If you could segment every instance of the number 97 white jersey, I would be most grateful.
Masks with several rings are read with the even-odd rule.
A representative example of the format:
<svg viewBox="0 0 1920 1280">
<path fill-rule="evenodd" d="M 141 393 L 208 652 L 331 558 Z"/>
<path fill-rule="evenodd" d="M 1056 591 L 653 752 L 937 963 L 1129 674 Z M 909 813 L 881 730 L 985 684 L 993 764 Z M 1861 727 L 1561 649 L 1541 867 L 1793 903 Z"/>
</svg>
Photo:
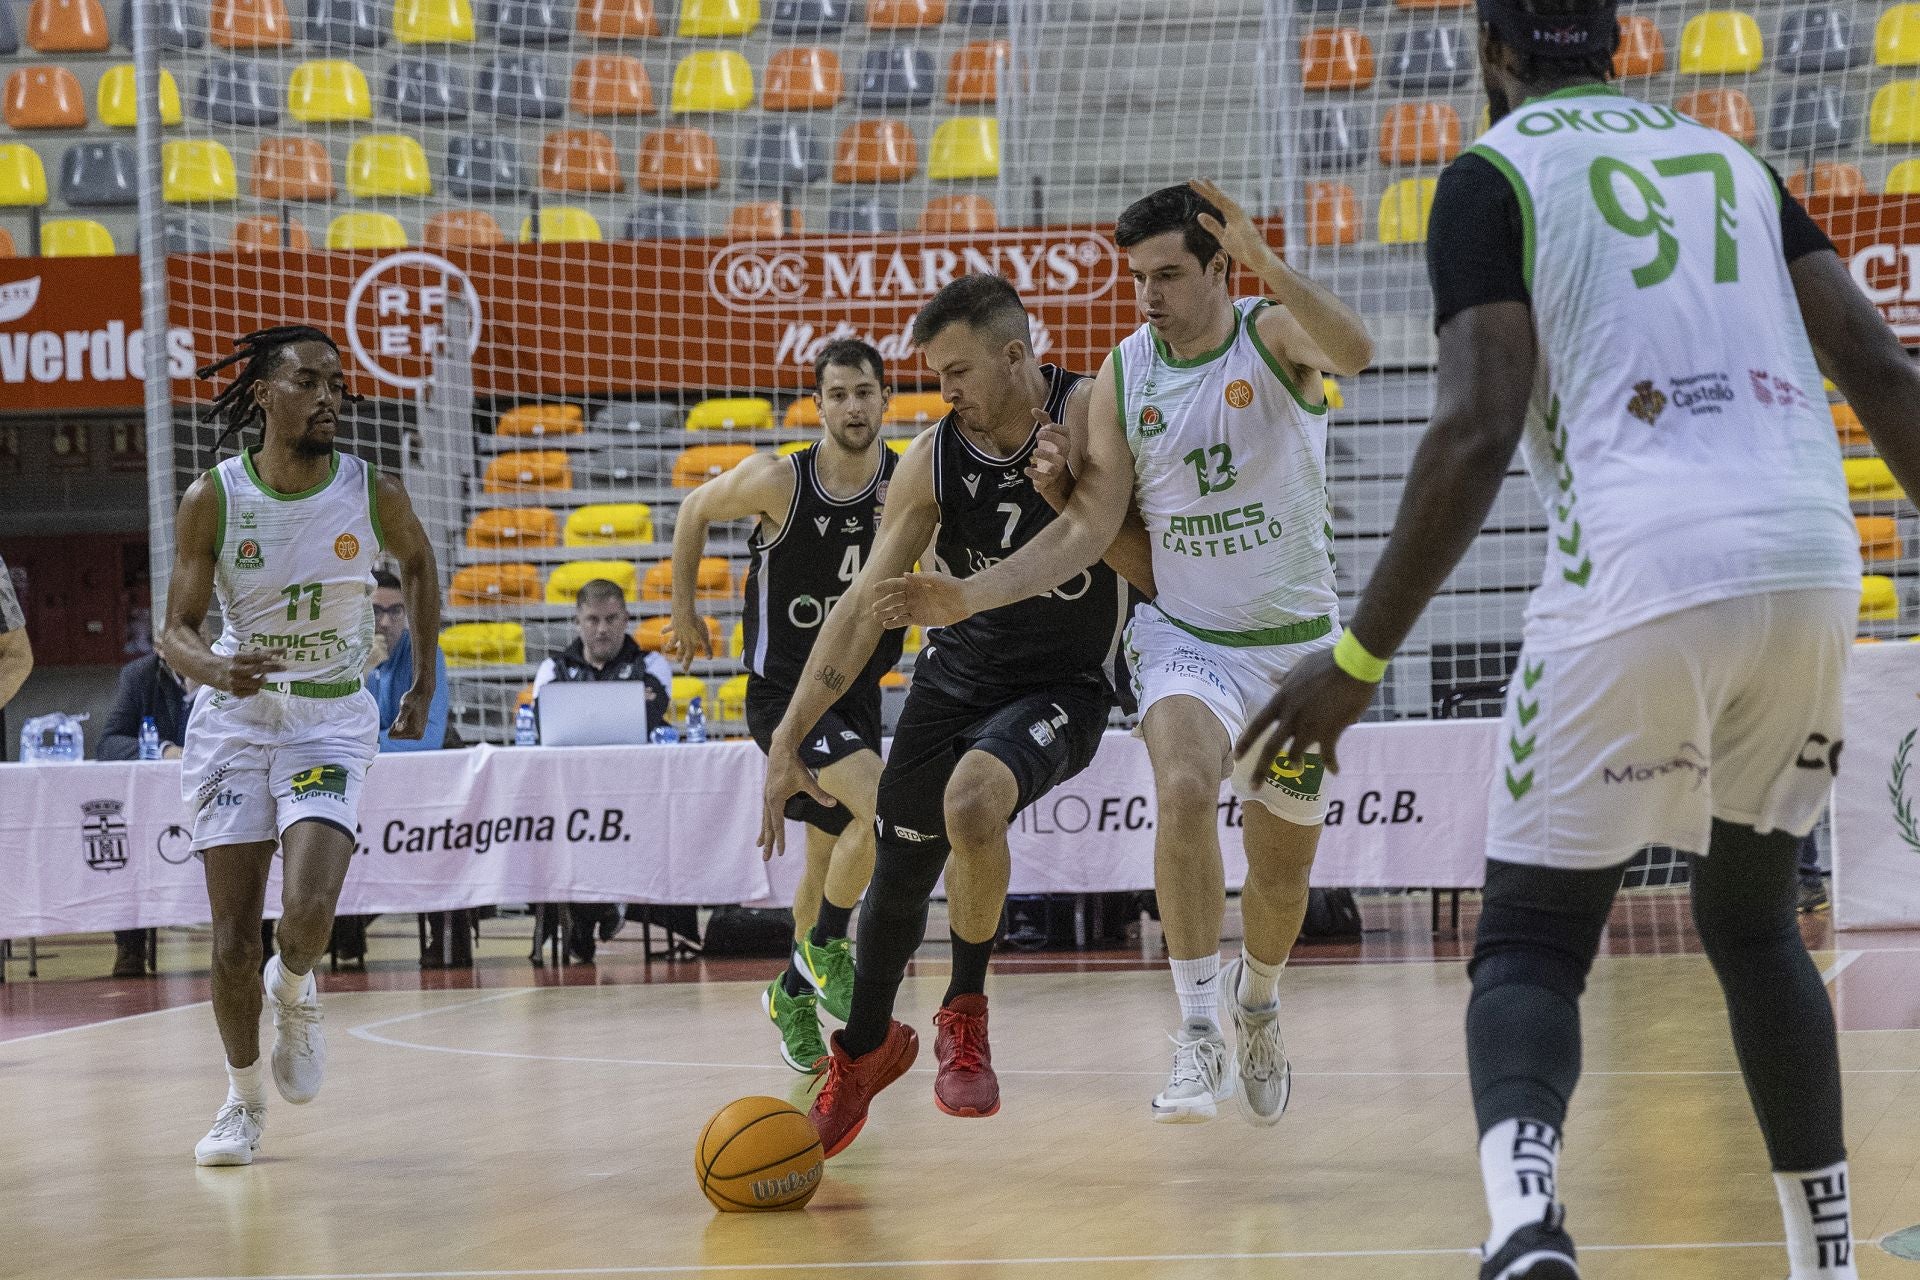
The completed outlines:
<svg viewBox="0 0 1920 1280">
<path fill-rule="evenodd" d="M 1763 164 L 1735 141 L 1672 111 L 1589 84 L 1528 101 L 1500 121 L 1471 149 L 1495 165 L 1515 188 L 1524 224 L 1524 264 L 1540 354 L 1523 449 L 1550 524 L 1544 579 L 1530 602 L 1525 638 L 1531 651 L 1586 643 L 1692 605 L 1764 591 L 1857 586 L 1861 566 L 1834 430 L 1781 248 L 1779 188 Z"/>
</svg>

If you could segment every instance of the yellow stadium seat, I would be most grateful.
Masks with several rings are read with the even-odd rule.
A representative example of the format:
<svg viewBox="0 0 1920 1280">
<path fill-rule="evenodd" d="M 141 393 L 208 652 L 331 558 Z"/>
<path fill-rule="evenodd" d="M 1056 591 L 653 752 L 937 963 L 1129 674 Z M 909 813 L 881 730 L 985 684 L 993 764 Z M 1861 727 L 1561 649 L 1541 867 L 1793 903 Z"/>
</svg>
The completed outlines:
<svg viewBox="0 0 1920 1280">
<path fill-rule="evenodd" d="M 798 453 L 811 446 L 812 441 L 791 441 L 780 445 L 776 448 L 776 456 L 785 457 Z"/>
<path fill-rule="evenodd" d="M 728 655 L 736 660 L 742 657 L 744 650 L 744 623 L 736 622 L 729 633 L 728 644 Z"/>
<path fill-rule="evenodd" d="M 729 470 L 754 453 L 752 447 L 745 445 L 699 445 L 684 450 L 675 461 L 672 474 L 672 487 L 677 488 L 694 488 Z"/>
<path fill-rule="evenodd" d="M 1745 73 L 1757 70 L 1764 60 L 1763 43 L 1759 26 L 1751 14 L 1736 10 L 1711 10 L 1696 15 L 1685 24 L 1680 43 L 1680 69 L 1683 74 L 1705 75 Z"/>
<path fill-rule="evenodd" d="M 1332 409 L 1339 409 L 1344 408 L 1344 397 L 1340 386 L 1337 380 L 1330 376 L 1323 376 L 1323 394 L 1328 407 Z"/>
<path fill-rule="evenodd" d="M 1861 554 L 1864 560 L 1874 562 L 1901 559 L 1902 547 L 1895 518 L 1890 516 L 1855 516 Z"/>
<path fill-rule="evenodd" d="M 1889 172 L 1885 180 L 1883 190 L 1886 195 L 1905 195 L 1920 194 L 1920 160 L 1909 159 L 1898 162 Z"/>
<path fill-rule="evenodd" d="M 808 429 L 819 428 L 822 424 L 818 406 L 810 396 L 803 396 L 789 403 L 782 417 L 782 427 L 788 429 Z M 804 443 L 799 447 L 805 447 Z"/>
<path fill-rule="evenodd" d="M 472 622 L 455 624 L 442 631 L 439 638 L 440 647 L 449 667 L 472 667 L 494 665 L 517 665 L 526 663 L 524 626 L 515 622 Z"/>
<path fill-rule="evenodd" d="M 1904 492 L 1884 459 L 1879 457 L 1843 459 L 1843 465 L 1850 501 L 1898 500 L 1905 497 Z"/>
<path fill-rule="evenodd" d="M 402 44 L 469 43 L 475 41 L 475 26 L 469 0 L 399 0 L 395 7 L 393 22 L 395 38 Z"/>
<path fill-rule="evenodd" d="M 721 683 L 717 691 L 718 719 L 730 721 L 743 721 L 745 717 L 745 701 L 748 677 L 742 673 Z"/>
<path fill-rule="evenodd" d="M 897 454 L 904 456 L 911 444 L 910 440 L 896 438 L 885 440 L 886 446 Z"/>
<path fill-rule="evenodd" d="M 382 249 L 407 247 L 408 239 L 404 228 L 398 219 L 389 214 L 373 212 L 348 212 L 336 216 L 329 224 L 326 238 L 328 249 Z"/>
<path fill-rule="evenodd" d="M 650 507 L 643 503 L 587 504 L 568 515 L 565 527 L 565 545 L 570 547 L 609 544 L 649 543 L 654 540 L 654 529 Z"/>
<path fill-rule="evenodd" d="M 1378 216 L 1378 239 L 1385 244 L 1407 244 L 1424 243 L 1436 180 L 1428 178 L 1398 180 L 1389 187 L 1380 204 Z"/>
<path fill-rule="evenodd" d="M 344 59 L 305 61 L 294 70 L 288 88 L 288 110 L 295 119 L 307 123 L 321 123 L 371 119 L 373 114 L 371 94 L 365 75 L 357 65 Z"/>
<path fill-rule="evenodd" d="M 583 560 L 567 562 L 556 567 L 547 582 L 545 596 L 548 604 L 573 604 L 580 589 L 589 582 L 604 579 L 618 585 L 627 603 L 633 603 L 638 597 L 638 580 L 634 567 L 630 562 L 609 560 Z"/>
<path fill-rule="evenodd" d="M 948 404 L 938 392 L 901 393 L 893 397 L 888 406 L 884 420 L 887 424 L 897 424 L 925 426 L 937 421 L 948 413 Z"/>
<path fill-rule="evenodd" d="M 996 178 L 1000 171 L 999 124 L 995 117 L 975 116 L 948 120 L 938 126 L 932 139 L 928 176 L 936 180 Z"/>
<path fill-rule="evenodd" d="M 773 425 L 773 407 L 770 401 L 758 397 L 711 399 L 696 404 L 689 413 L 686 423 L 687 430 L 730 429 L 771 429 Z"/>
<path fill-rule="evenodd" d="M 419 141 L 410 136 L 397 134 L 375 134 L 355 139 L 349 151 L 346 168 L 348 192 L 356 197 L 423 196 L 431 195 L 432 185 L 426 154 Z"/>
<path fill-rule="evenodd" d="M 475 514 L 466 531 L 466 545 L 475 548 L 516 549 L 522 547 L 551 547 L 559 544 L 558 521 L 554 511 L 541 507 L 483 509 Z"/>
<path fill-rule="evenodd" d="M 903 637 L 903 654 L 917 654 L 923 649 L 924 640 L 921 628 L 917 626 L 908 626 Z"/>
<path fill-rule="evenodd" d="M 1875 145 L 1894 145 L 1920 142 L 1920 80 L 1896 81 L 1879 89 L 1872 99 L 1869 116 L 1869 139 Z"/>
<path fill-rule="evenodd" d="M 136 127 L 135 67 L 129 63 L 112 66 L 100 78 L 96 91 L 96 113 L 101 123 L 110 127 L 131 128 Z M 171 72 L 163 68 L 160 73 L 161 124 L 170 126 L 179 124 L 182 118 L 181 101 L 177 84 Z"/>
<path fill-rule="evenodd" d="M 644 601 L 666 601 L 672 599 L 672 565 L 670 561 L 662 561 L 650 566 L 642 577 L 640 598 Z"/>
<path fill-rule="evenodd" d="M 1901 3 L 1892 5 L 1882 12 L 1876 25 L 1875 38 L 1875 63 L 1881 66 L 1901 66 L 1920 65 L 1920 4 Z"/>
<path fill-rule="evenodd" d="M 21 143 L 2 143 L 0 147 L 0 206 L 45 206 L 48 197 L 46 175 L 40 156 L 32 147 Z"/>
<path fill-rule="evenodd" d="M 555 450 L 510 451 L 498 455 L 488 464 L 483 479 L 483 493 L 506 493 L 565 490 L 572 488 L 572 474 L 569 460 L 565 452 Z"/>
<path fill-rule="evenodd" d="M 210 140 L 176 140 L 162 143 L 162 171 L 164 200 L 170 203 L 232 201 L 238 196 L 237 174 L 231 154 L 221 142 Z"/>
<path fill-rule="evenodd" d="M 738 111 L 751 106 L 754 98 L 754 83 L 751 67 L 741 53 L 732 50 L 694 52 L 681 59 L 675 70 L 671 88 L 670 111 L 683 113 Z"/>
<path fill-rule="evenodd" d="M 682 0 L 677 32 L 680 37 L 732 37 L 745 35 L 753 30 L 760 22 L 760 0 Z"/>
<path fill-rule="evenodd" d="M 41 254 L 46 257 L 79 257 L 112 256 L 117 252 L 111 233 L 100 223 L 90 219 L 57 219 L 44 222 L 41 229 Z"/>
<path fill-rule="evenodd" d="M 674 675 L 672 683 L 671 693 L 673 706 L 672 713 L 675 720 L 683 722 L 693 699 L 700 698 L 703 702 L 703 714 L 711 701 L 705 680 L 689 675 Z"/>
<path fill-rule="evenodd" d="M 500 417 L 494 433 L 502 437 L 534 437 L 579 435 L 584 431 L 583 411 L 580 405 L 561 403 L 515 405 Z"/>
<path fill-rule="evenodd" d="M 455 572 L 449 591 L 448 604 L 454 607 L 526 605 L 540 602 L 542 596 L 538 571 L 534 565 L 521 563 L 497 564 L 469 566 Z"/>
<path fill-rule="evenodd" d="M 1882 575 L 1863 575 L 1861 582 L 1861 597 L 1859 611 L 1859 621 L 1884 621 L 1897 619 L 1900 612 L 1899 596 L 1893 579 Z"/>
<path fill-rule="evenodd" d="M 596 218 L 586 210 L 571 206 L 543 206 L 539 212 L 539 242 L 544 243 L 597 242 L 603 238 Z M 532 215 L 522 218 L 519 234 L 520 243 L 530 243 L 534 240 Z"/>
</svg>

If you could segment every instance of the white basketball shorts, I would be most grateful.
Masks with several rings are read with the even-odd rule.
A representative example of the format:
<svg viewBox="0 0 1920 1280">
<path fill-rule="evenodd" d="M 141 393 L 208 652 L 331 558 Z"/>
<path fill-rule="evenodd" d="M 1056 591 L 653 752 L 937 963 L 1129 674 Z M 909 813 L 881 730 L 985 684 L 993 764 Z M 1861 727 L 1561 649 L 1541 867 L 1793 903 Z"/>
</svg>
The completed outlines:
<svg viewBox="0 0 1920 1280">
<path fill-rule="evenodd" d="M 341 698 L 312 698 L 268 690 L 243 698 L 204 687 L 195 695 L 185 735 L 182 764 L 183 799 L 195 808 L 193 849 L 275 841 L 296 822 L 317 819 L 353 835 L 365 776 L 378 747 L 378 706 L 365 688 Z"/>
</svg>

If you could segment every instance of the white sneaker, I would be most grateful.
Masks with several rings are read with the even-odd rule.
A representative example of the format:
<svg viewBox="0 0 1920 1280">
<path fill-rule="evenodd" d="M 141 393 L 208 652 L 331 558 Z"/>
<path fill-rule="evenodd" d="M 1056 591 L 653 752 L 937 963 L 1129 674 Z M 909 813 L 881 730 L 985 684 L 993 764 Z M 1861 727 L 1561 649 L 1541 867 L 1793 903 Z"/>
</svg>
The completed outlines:
<svg viewBox="0 0 1920 1280">
<path fill-rule="evenodd" d="M 1211 1019 L 1191 1018 L 1170 1038 L 1176 1047 L 1168 1086 L 1151 1101 L 1153 1119 L 1160 1123 L 1204 1123 L 1217 1117 L 1217 1105 L 1235 1093 L 1234 1066 L 1219 1027 Z"/>
<path fill-rule="evenodd" d="M 1242 1004 L 1237 993 L 1243 963 L 1238 957 L 1222 969 L 1220 980 L 1236 1033 L 1236 1070 L 1240 1085 L 1237 1097 L 1238 1108 L 1249 1122 L 1260 1127 L 1275 1125 L 1284 1112 L 1290 1095 L 1290 1064 L 1286 1056 L 1278 1022 L 1278 1002 L 1265 1009 L 1250 1009 Z"/>
<path fill-rule="evenodd" d="M 265 1108 L 248 1108 L 244 1103 L 230 1098 L 221 1108 L 210 1131 L 195 1147 L 195 1162 L 201 1166 L 230 1166 L 251 1164 L 259 1145 L 264 1125 Z"/>
<path fill-rule="evenodd" d="M 269 960 L 263 976 L 263 982 L 275 1029 L 275 1039 L 271 1054 L 272 1077 L 280 1094 L 288 1103 L 301 1104 L 311 1101 L 320 1089 L 324 1077 L 326 1053 L 325 1038 L 320 1026 L 322 1016 L 317 996 L 317 984 L 312 974 L 308 973 L 301 999 L 292 1003 L 283 1002 L 274 994 L 278 978 L 284 971 L 278 954 Z"/>
</svg>

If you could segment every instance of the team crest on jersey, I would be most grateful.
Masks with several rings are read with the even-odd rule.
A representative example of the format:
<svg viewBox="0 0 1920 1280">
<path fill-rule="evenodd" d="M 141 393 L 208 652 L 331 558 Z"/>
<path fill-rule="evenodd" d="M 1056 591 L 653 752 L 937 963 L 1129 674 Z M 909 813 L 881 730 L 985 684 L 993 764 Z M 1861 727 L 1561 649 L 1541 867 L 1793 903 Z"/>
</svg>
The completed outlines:
<svg viewBox="0 0 1920 1280">
<path fill-rule="evenodd" d="M 351 533 L 341 533 L 334 543 L 334 552 L 341 561 L 351 561 L 357 557 L 360 548 L 357 538 Z"/>
<path fill-rule="evenodd" d="M 260 544 L 254 539 L 248 538 L 242 540 L 236 549 L 235 566 L 243 569 L 258 569 L 263 567 L 264 561 Z"/>
<path fill-rule="evenodd" d="M 1657 389 L 1652 380 L 1641 380 L 1634 385 L 1634 395 L 1627 404 L 1629 414 L 1652 426 L 1663 412 L 1668 402 L 1666 395 Z"/>
<path fill-rule="evenodd" d="M 1224 399 L 1229 406 L 1235 409 L 1244 409 L 1252 403 L 1253 391 L 1250 383 L 1243 379 L 1235 379 L 1229 383 L 1224 392 Z"/>
<path fill-rule="evenodd" d="M 875 500 L 875 511 L 877 515 L 885 502 L 890 481 L 883 478 L 876 487 Z"/>
<path fill-rule="evenodd" d="M 1149 404 L 1142 409 L 1140 416 L 1140 435 L 1144 438 L 1156 436 L 1164 432 L 1166 428 L 1166 422 L 1162 411 L 1156 406 Z"/>
</svg>

